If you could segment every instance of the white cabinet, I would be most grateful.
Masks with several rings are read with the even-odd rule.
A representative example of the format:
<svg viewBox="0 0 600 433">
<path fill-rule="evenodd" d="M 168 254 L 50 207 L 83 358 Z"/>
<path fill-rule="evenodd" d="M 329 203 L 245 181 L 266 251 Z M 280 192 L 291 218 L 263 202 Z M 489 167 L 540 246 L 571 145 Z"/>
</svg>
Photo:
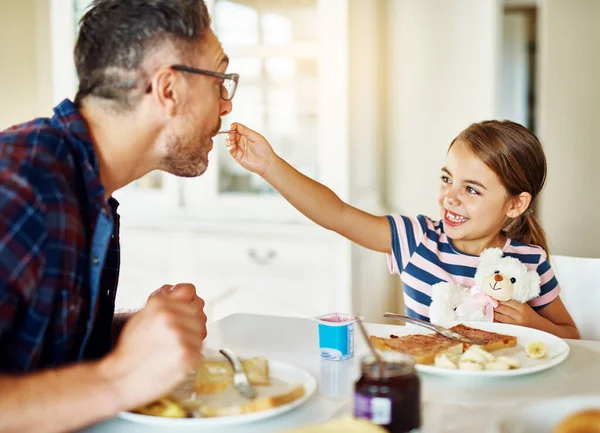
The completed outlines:
<svg viewBox="0 0 600 433">
<path fill-rule="evenodd" d="M 190 282 L 196 285 L 199 295 L 206 301 L 206 313 L 211 321 L 235 312 L 243 312 L 308 317 L 331 311 L 349 311 L 351 307 L 341 258 L 347 254 L 348 243 L 338 236 L 315 227 L 289 224 L 242 227 L 236 224 L 211 224 L 187 226 L 183 224 L 177 228 L 152 230 L 141 227 L 131 227 L 122 231 L 122 266 L 117 303 L 119 308 L 134 309 L 141 307 L 150 293 L 163 284 Z"/>
</svg>

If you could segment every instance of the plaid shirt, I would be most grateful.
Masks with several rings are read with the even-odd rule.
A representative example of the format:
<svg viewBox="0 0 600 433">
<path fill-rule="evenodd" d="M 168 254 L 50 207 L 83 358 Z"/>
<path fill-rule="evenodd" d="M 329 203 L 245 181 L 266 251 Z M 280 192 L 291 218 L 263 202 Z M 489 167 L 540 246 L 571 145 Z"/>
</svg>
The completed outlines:
<svg viewBox="0 0 600 433">
<path fill-rule="evenodd" d="M 43 118 L 12 127 L 0 133 L 0 372 L 23 372 L 101 356 L 110 349 L 110 330 L 113 314 L 120 258 L 119 247 L 117 203 L 114 199 L 105 200 L 105 191 L 100 182 L 98 162 L 84 121 L 71 101 L 65 100 L 55 108 L 55 114 L 51 119 Z"/>
</svg>

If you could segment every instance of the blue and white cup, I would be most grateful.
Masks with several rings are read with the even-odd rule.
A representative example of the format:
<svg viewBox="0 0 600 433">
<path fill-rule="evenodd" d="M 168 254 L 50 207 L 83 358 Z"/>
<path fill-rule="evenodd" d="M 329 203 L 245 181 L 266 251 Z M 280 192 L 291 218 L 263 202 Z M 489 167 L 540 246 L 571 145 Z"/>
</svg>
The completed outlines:
<svg viewBox="0 0 600 433">
<path fill-rule="evenodd" d="M 354 354 L 354 322 L 359 318 L 350 314 L 334 313 L 330 313 L 319 316 L 315 318 L 318 323 L 320 356 L 323 359 L 339 361 L 353 358 Z"/>
</svg>

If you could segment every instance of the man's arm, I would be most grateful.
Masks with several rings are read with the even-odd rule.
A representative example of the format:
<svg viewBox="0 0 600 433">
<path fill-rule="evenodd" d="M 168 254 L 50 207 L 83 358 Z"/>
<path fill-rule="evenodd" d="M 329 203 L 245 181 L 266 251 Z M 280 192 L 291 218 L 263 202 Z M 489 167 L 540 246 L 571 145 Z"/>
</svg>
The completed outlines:
<svg viewBox="0 0 600 433">
<path fill-rule="evenodd" d="M 104 360 L 22 376 L 0 376 L 0 432 L 57 432 L 70 431 L 115 415 L 126 408 L 118 397 L 118 392 L 108 378 Z"/>
<path fill-rule="evenodd" d="M 112 340 L 113 344 L 118 340 L 123 328 L 127 322 L 137 311 L 131 311 L 127 312 L 118 312 L 114 314 L 112 325 Z"/>
<path fill-rule="evenodd" d="M 127 321 L 116 348 L 102 360 L 58 369 L 17 376 L 0 376 L 0 433 L 15 432 L 57 433 L 74 430 L 115 415 L 120 411 L 132 409 L 148 403 L 172 390 L 201 360 L 201 344 L 206 335 L 206 317 L 203 312 L 204 302 L 195 296 L 195 288 L 188 284 L 176 285 L 170 293 L 151 297 L 145 307 Z"/>
</svg>

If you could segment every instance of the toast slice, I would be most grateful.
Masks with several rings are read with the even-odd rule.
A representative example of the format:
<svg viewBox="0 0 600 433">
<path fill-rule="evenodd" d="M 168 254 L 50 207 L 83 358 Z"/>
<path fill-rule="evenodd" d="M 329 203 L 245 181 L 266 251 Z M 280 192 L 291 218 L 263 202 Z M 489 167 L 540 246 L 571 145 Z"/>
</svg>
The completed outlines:
<svg viewBox="0 0 600 433">
<path fill-rule="evenodd" d="M 384 338 L 373 336 L 369 336 L 375 348 L 384 351 L 396 351 L 405 353 L 413 357 L 417 364 L 432 365 L 437 355 L 442 353 L 461 354 L 463 351 L 463 343 L 443 337 L 443 339 L 438 338 L 434 335 L 412 334 L 395 338 Z"/>
<path fill-rule="evenodd" d="M 267 396 L 259 396 L 251 400 L 246 400 L 242 403 L 224 406 L 210 405 L 210 400 L 206 403 L 202 404 L 197 410 L 202 417 L 215 417 L 239 415 L 244 414 L 263 411 L 278 407 L 292 402 L 304 396 L 306 391 L 303 385 L 296 385 L 288 388 L 286 391 L 276 394 Z"/>
<path fill-rule="evenodd" d="M 470 327 L 463 324 L 459 324 L 449 329 L 464 336 L 480 340 L 485 344 L 481 344 L 481 346 L 486 351 L 491 352 L 502 349 L 516 346 L 517 342 L 517 337 L 503 334 L 496 333 Z M 467 349 L 472 345 L 468 344 L 464 344 L 464 349 Z M 445 339 L 447 338 L 440 335 L 440 337 Z"/>
<path fill-rule="evenodd" d="M 207 360 L 202 362 L 196 373 L 195 384 L 195 389 L 198 394 L 211 394 L 223 392 L 232 384 L 233 378 L 233 369 L 228 360 Z M 269 371 L 267 358 L 260 356 L 241 360 L 242 365 L 247 376 L 252 385 L 269 385 Z"/>
</svg>

